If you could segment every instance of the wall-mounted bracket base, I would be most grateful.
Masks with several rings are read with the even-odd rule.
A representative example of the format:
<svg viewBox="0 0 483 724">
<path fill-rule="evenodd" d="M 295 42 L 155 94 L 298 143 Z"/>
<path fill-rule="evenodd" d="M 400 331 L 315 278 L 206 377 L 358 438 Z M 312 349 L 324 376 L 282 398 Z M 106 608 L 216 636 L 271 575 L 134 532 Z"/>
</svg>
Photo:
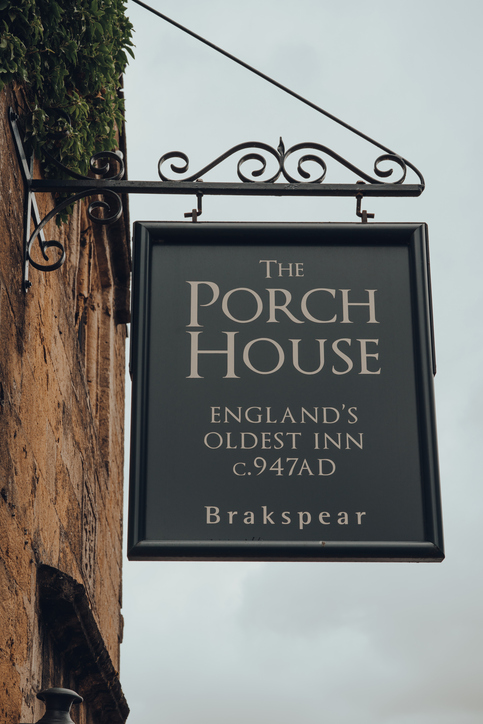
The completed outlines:
<svg viewBox="0 0 483 724">
<path fill-rule="evenodd" d="M 47 191 L 36 187 L 36 181 L 33 177 L 33 155 L 27 151 L 22 140 L 17 114 L 10 107 L 9 119 L 24 184 L 24 210 L 22 247 L 23 245 L 23 274 L 22 283 L 25 293 L 32 285 L 29 279 L 29 266 L 44 272 L 55 271 L 62 266 L 66 258 L 65 249 L 58 240 L 46 240 L 43 228 L 64 209 L 82 198 L 103 195 L 105 200 L 96 199 L 89 204 L 88 211 L 89 218 L 96 223 L 109 224 L 118 220 L 122 213 L 122 202 L 118 194 L 107 188 L 92 188 L 92 184 L 95 180 L 75 174 L 51 159 L 57 166 L 61 166 L 62 170 L 75 177 L 78 181 L 88 181 L 88 188 L 76 188 L 69 190 L 70 195 L 57 204 L 45 217 L 41 219 L 35 193 Z M 109 164 L 97 169 L 97 161 L 102 157 L 114 158 L 121 167 L 121 171 L 114 178 L 121 178 L 124 172 L 122 158 L 116 154 L 108 152 L 98 155 L 91 160 L 91 170 L 99 175 L 103 175 L 109 171 Z M 33 259 L 31 253 L 37 239 L 45 265 Z M 49 188 L 48 193 L 62 193 L 61 181 L 54 180 Z M 59 252 L 57 260 L 51 264 L 47 251 L 54 248 Z M 101 216 L 94 213 L 94 209 L 103 209 L 105 213 Z M 34 227 L 31 233 L 32 222 Z"/>
</svg>

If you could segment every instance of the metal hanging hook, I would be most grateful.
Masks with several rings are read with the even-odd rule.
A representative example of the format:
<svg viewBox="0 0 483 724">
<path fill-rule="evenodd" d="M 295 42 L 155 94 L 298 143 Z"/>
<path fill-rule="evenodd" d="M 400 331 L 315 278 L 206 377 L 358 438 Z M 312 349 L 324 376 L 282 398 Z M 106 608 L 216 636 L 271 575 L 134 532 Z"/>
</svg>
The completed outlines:
<svg viewBox="0 0 483 724">
<path fill-rule="evenodd" d="M 198 218 L 202 213 L 202 202 L 203 192 L 196 192 L 197 200 L 197 208 L 189 212 L 184 213 L 184 217 L 187 218 L 191 217 L 192 222 L 196 222 Z M 201 181 L 201 179 L 197 179 L 197 181 Z"/>
<path fill-rule="evenodd" d="M 375 218 L 375 214 L 367 212 L 366 210 L 362 210 L 361 208 L 363 196 L 363 191 L 356 193 L 356 201 L 357 199 L 356 208 L 356 216 L 361 218 L 362 223 L 367 223 L 369 219 Z M 364 181 L 358 181 L 357 184 L 364 184 Z"/>
</svg>

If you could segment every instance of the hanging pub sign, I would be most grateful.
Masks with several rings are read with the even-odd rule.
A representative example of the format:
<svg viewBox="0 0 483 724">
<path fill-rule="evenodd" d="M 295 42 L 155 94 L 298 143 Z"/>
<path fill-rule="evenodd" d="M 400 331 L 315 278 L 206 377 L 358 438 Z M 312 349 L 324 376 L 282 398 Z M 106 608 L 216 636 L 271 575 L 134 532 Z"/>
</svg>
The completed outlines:
<svg viewBox="0 0 483 724">
<path fill-rule="evenodd" d="M 422 224 L 352 224 L 135 223 L 131 368 L 133 381 L 129 559 L 299 560 L 442 561 L 443 551 L 433 390 L 433 353 L 426 226 Z"/>
</svg>

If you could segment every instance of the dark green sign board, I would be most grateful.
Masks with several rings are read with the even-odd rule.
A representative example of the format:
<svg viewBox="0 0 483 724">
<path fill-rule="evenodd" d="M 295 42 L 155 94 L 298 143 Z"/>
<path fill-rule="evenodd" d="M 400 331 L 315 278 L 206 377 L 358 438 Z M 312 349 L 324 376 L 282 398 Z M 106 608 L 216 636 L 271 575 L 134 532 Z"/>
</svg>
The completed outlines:
<svg viewBox="0 0 483 724">
<path fill-rule="evenodd" d="M 442 561 L 443 551 L 433 393 L 433 355 L 426 226 L 419 224 L 313 224 L 135 223 L 131 369 L 133 380 L 129 559 Z"/>
</svg>

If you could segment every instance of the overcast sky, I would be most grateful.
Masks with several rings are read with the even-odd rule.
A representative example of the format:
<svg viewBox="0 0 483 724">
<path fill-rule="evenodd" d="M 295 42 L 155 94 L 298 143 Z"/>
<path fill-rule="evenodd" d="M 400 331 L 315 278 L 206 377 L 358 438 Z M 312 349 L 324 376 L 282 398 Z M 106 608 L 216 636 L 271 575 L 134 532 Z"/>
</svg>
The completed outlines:
<svg viewBox="0 0 483 724">
<path fill-rule="evenodd" d="M 482 556 L 483 484 L 480 459 L 483 435 L 482 245 L 482 49 L 483 5 L 477 1 L 407 0 L 403 3 L 380 0 L 325 2 L 318 0 L 203 0 L 150 0 L 157 9 L 248 62 L 411 161 L 424 174 L 428 188 L 416 199 L 368 199 L 364 203 L 377 222 L 427 222 L 429 226 L 438 373 L 435 380 L 446 554 L 444 563 L 222 563 L 124 562 L 124 624 L 121 681 L 131 709 L 130 724 L 268 724 L 480 724 L 483 719 L 483 603 Z M 135 28 L 136 57 L 125 74 L 129 178 L 156 181 L 158 157 L 169 150 L 185 151 L 194 172 L 237 143 L 250 140 L 277 146 L 281 135 L 287 147 L 304 140 L 322 143 L 371 170 L 376 151 L 319 114 L 130 2 L 129 13 Z M 356 221 L 354 199 L 221 199 L 205 197 L 202 220 Z M 132 197 L 130 201 L 131 220 L 179 220 L 196 204 L 192 197 Z M 205 180 L 235 180 L 233 165 Z"/>
</svg>

